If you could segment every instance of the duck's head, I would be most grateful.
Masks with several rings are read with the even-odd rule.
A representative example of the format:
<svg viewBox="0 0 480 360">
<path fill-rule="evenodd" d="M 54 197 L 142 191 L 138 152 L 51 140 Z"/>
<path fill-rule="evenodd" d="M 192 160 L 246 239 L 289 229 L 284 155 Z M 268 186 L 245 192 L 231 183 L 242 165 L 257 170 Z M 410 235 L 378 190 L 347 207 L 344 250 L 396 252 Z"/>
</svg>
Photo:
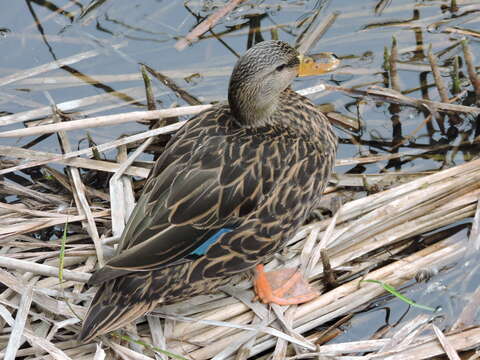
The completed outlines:
<svg viewBox="0 0 480 360">
<path fill-rule="evenodd" d="M 239 59 L 234 68 L 230 79 L 228 97 L 230 107 L 238 122 L 247 126 L 261 126 L 266 124 L 278 105 L 280 94 L 291 85 L 292 81 L 297 75 L 300 62 L 298 52 L 285 42 L 273 40 L 259 43 L 251 48 Z"/>
</svg>

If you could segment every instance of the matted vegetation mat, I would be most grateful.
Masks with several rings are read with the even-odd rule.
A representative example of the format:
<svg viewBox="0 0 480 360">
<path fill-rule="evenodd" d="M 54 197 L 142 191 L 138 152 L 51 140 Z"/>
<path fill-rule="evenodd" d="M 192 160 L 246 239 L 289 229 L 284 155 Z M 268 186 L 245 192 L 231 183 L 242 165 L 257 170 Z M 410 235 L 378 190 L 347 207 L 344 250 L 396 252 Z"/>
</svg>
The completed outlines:
<svg viewBox="0 0 480 360">
<path fill-rule="evenodd" d="M 186 115 L 192 116 L 209 107 L 170 80 L 176 72 L 165 75 L 145 65 L 134 80 L 145 79 L 145 87 L 127 88 L 113 95 L 131 103 L 146 102 L 149 110 L 93 117 L 95 111 L 106 107 L 110 92 L 60 104 L 51 99 L 51 105 L 0 116 L 0 356 L 6 359 L 249 359 L 425 359 L 443 355 L 451 359 L 477 359 L 480 343 L 478 257 L 480 246 L 480 81 L 470 42 L 478 42 L 480 35 L 464 24 L 479 24 L 480 5 L 474 1 L 445 1 L 445 8 L 456 16 L 443 15 L 375 26 L 435 27 L 444 34 L 441 44 L 417 44 L 416 50 L 425 53 L 424 59 L 404 60 L 396 38 L 385 51 L 383 69 L 363 69 L 341 66 L 335 74 L 357 76 L 351 82 L 327 83 L 297 90 L 315 100 L 335 90 L 347 95 L 354 104 L 389 108 L 392 116 L 393 138 L 368 141 L 373 151 L 350 157 L 339 155 L 335 170 L 321 207 L 291 240 L 281 254 L 266 265 L 267 270 L 280 266 L 300 268 L 322 295 L 300 306 L 268 306 L 255 301 L 249 273 L 240 275 L 217 293 L 158 308 L 127 328 L 84 345 L 77 341 L 82 319 L 96 290 L 85 285 L 92 272 L 112 256 L 116 244 L 156 156 L 160 155 L 170 135 L 181 127 Z M 61 66 L 70 66 L 89 57 L 101 56 L 101 52 L 93 50 L 0 77 L 0 88 L 12 84 L 46 87 L 48 72 Z M 71 131 L 138 122 L 146 123 L 150 128 L 98 144 L 88 137 L 88 146 L 79 147 L 68 138 Z M 360 147 L 364 142 L 359 133 L 367 120 L 346 115 L 327 106 L 321 106 L 340 133 L 341 143 Z M 311 19 L 311 25 L 297 39 L 298 48 L 306 54 L 341 14 L 334 14 L 323 21 Z M 188 105 L 156 110 L 150 76 L 158 80 Z M 403 87 L 398 70 L 403 69 L 428 73 L 431 80 L 419 85 L 423 96 L 413 96 Z M 401 111 L 406 108 L 414 110 L 415 130 L 406 136 L 394 132 Z M 440 169 L 404 171 L 401 165 L 419 159 L 442 158 L 444 162 Z M 216 23 L 210 17 L 175 44 L 178 51 L 193 41 Z M 414 140 L 425 129 L 440 132 L 448 141 L 431 141 L 427 146 Z M 213 14 L 219 19 L 237 11 L 243 1 L 228 1 Z M 346 166 L 355 169 L 387 162 L 396 171 L 341 171 Z M 33 148 L 48 137 L 61 151 L 44 152 Z M 405 314 L 394 321 L 388 317 L 391 310 L 404 306 Z M 29 138 L 27 145 L 1 144 L 2 139 L 18 139 Z M 395 11 L 388 1 L 378 1 L 375 11 Z M 373 330 L 365 324 L 378 322 L 378 312 L 385 313 L 386 321 Z M 368 84 L 361 77 L 379 73 L 381 80 Z M 460 138 L 451 133 L 458 123 L 464 123 Z M 355 341 L 341 338 L 351 330 L 357 334 Z M 110 150 L 116 150 L 116 160 L 103 155 Z M 436 88 L 433 100 L 423 89 Z M 94 81 L 109 81 L 106 75 Z M 55 86 L 63 86 L 59 77 Z M 119 50 L 124 44 L 112 45 Z"/>
</svg>

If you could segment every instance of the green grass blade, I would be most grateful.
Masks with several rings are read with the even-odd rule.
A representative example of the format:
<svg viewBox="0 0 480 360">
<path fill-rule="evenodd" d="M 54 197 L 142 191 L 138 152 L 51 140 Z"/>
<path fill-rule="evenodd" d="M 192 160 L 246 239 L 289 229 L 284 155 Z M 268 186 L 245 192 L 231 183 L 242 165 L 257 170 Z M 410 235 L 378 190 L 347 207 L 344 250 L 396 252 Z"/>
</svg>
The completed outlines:
<svg viewBox="0 0 480 360">
<path fill-rule="evenodd" d="M 58 273 L 59 282 L 62 283 L 63 281 L 63 273 L 64 263 L 65 251 L 67 235 L 68 224 L 68 220 L 65 224 L 63 234 L 61 238 L 61 244 L 59 258 L 59 275 Z"/>
<path fill-rule="evenodd" d="M 67 236 L 68 226 L 68 217 L 67 219 L 62 236 L 60 240 L 61 244 L 59 256 L 59 271 L 58 275 L 60 287 L 61 292 L 65 302 L 68 307 L 74 316 L 76 316 L 79 320 L 83 321 L 83 319 L 76 313 L 64 294 L 63 281 L 64 260 Z"/>
<path fill-rule="evenodd" d="M 163 354 L 175 359 L 182 360 L 188 360 L 188 359 L 180 355 L 175 354 L 152 345 L 140 340 L 136 340 L 131 338 L 131 337 L 125 335 L 121 335 L 117 333 L 112 333 L 111 335 L 129 342 L 132 342 L 145 347 L 156 352 Z"/>
<path fill-rule="evenodd" d="M 437 311 L 436 310 L 436 309 L 425 305 L 419 304 L 407 297 L 402 294 L 392 286 L 380 281 L 376 280 L 369 279 L 367 280 L 362 280 L 359 282 L 368 282 L 378 284 L 382 286 L 385 290 L 401 300 L 414 307 L 433 312 Z"/>
</svg>

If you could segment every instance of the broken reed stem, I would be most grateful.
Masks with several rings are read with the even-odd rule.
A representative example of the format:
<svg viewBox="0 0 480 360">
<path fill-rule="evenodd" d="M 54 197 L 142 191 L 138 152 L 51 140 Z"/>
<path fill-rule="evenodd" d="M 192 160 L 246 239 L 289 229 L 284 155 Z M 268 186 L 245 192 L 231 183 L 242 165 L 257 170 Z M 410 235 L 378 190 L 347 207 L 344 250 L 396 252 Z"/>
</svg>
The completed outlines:
<svg viewBox="0 0 480 360">
<path fill-rule="evenodd" d="M 476 103 L 480 105 L 480 79 L 477 75 L 474 63 L 474 58 L 467 40 L 465 38 L 462 42 L 462 46 L 465 60 L 470 81 L 474 89 L 476 97 Z"/>
<path fill-rule="evenodd" d="M 452 93 L 456 95 L 460 93 L 461 91 L 461 83 L 459 73 L 459 64 L 460 58 L 459 56 L 455 56 L 453 64 L 453 70 L 451 74 L 452 80 Z"/>
<path fill-rule="evenodd" d="M 326 249 L 322 249 L 321 252 L 321 259 L 323 267 L 324 279 L 325 283 L 331 288 L 334 288 L 338 286 L 338 283 L 335 277 L 334 272 L 331 266 L 327 251 Z"/>
<path fill-rule="evenodd" d="M 229 13 L 237 6 L 245 0 L 230 0 L 225 6 L 221 8 L 211 15 L 205 20 L 195 27 L 186 37 L 179 40 L 175 45 L 176 50 L 181 51 L 194 42 L 197 41 L 200 36 L 209 30 L 213 28 L 220 19 L 225 16 Z"/>
<path fill-rule="evenodd" d="M 309 34 L 304 37 L 297 49 L 297 50 L 301 55 L 308 53 L 311 49 L 327 31 L 334 23 L 340 14 L 340 12 L 334 12 L 327 17 L 322 19 L 322 20 L 313 31 L 310 31 Z"/>
<path fill-rule="evenodd" d="M 431 67 L 432 73 L 442 102 L 449 103 L 448 91 L 447 90 L 444 82 L 441 76 L 439 68 L 438 69 L 437 59 L 432 50 L 432 44 L 430 44 L 428 51 L 428 56 Z M 435 116 L 437 123 L 442 134 L 446 133 L 445 132 L 445 118 L 442 114 L 438 116 Z"/>
<path fill-rule="evenodd" d="M 460 9 L 459 8 L 457 4 L 457 0 L 451 0 L 450 7 L 450 11 L 452 12 L 456 12 Z"/>
<path fill-rule="evenodd" d="M 5 353 L 4 358 L 6 360 L 16 360 L 16 354 L 21 344 L 21 340 L 23 336 L 24 330 L 28 316 L 32 300 L 33 291 L 32 286 L 28 286 L 25 292 L 22 294 L 19 306 L 13 326 Z"/>
<path fill-rule="evenodd" d="M 127 201 L 125 192 L 124 183 L 121 179 L 126 169 L 132 164 L 134 160 L 144 152 L 149 145 L 153 142 L 154 138 L 152 137 L 146 139 L 144 143 L 137 148 L 121 165 L 119 168 L 111 178 L 109 182 L 112 214 L 112 232 L 114 236 L 121 236 L 122 233 L 130 215 L 130 211 L 128 211 Z M 131 192 L 131 196 L 134 197 L 132 189 Z M 131 199 L 133 203 L 135 199 Z"/>
<path fill-rule="evenodd" d="M 388 88 L 390 83 L 390 75 L 389 77 L 390 71 L 390 64 L 389 66 L 390 59 L 390 55 L 389 50 L 387 46 L 384 46 L 384 50 L 382 67 L 384 71 L 382 73 L 383 81 L 385 89 L 386 88 Z"/>
<path fill-rule="evenodd" d="M 149 111 L 154 110 L 156 110 L 155 103 L 155 98 L 152 86 L 152 83 L 150 78 L 147 72 L 146 67 L 144 64 L 140 64 L 140 69 L 142 77 L 144 82 L 146 95 L 147 104 L 147 108 Z"/>
<path fill-rule="evenodd" d="M 432 45 L 430 44 L 428 52 L 428 56 L 432 71 L 433 76 L 442 102 L 449 102 L 448 92 L 442 77 L 441 76 L 439 68 L 438 69 L 437 59 L 435 55 L 432 50 Z"/>
<path fill-rule="evenodd" d="M 389 59 L 389 65 L 391 84 L 392 89 L 399 92 L 401 91 L 400 81 L 397 69 L 397 64 L 398 52 L 397 41 L 395 37 L 392 37 L 392 46 L 391 53 Z"/>
<path fill-rule="evenodd" d="M 455 349 L 447 338 L 439 328 L 433 323 L 431 325 L 437 338 L 443 349 L 449 360 L 461 360 L 458 354 Z"/>
</svg>

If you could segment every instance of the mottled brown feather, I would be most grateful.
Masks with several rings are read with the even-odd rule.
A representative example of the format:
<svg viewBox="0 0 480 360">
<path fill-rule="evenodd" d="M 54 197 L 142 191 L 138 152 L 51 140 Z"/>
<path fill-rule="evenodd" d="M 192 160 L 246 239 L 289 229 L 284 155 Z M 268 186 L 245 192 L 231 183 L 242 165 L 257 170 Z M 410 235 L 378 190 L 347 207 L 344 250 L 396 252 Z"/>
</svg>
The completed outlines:
<svg viewBox="0 0 480 360">
<path fill-rule="evenodd" d="M 318 204 L 334 161 L 336 144 L 336 138 L 328 121 L 309 100 L 287 88 L 277 95 L 275 109 L 265 118 L 260 118 L 256 124 L 251 123 L 255 118 L 238 116 L 245 104 L 238 102 L 237 106 L 217 105 L 192 119 L 174 136 L 155 165 L 123 234 L 116 256 L 93 275 L 90 284 L 100 286 L 84 321 L 81 337 L 84 341 L 122 326 L 151 309 L 158 303 L 166 304 L 213 291 L 235 274 L 250 269 L 280 249 Z M 291 56 L 297 53 L 284 43 L 272 41 L 255 49 L 260 55 L 272 48 L 275 56 L 264 58 L 264 67 L 273 66 L 284 57 L 294 66 Z M 218 230 L 226 227 L 233 230 L 224 234 L 201 256 L 193 257 L 189 254 Z M 286 52 L 275 57 L 276 51 Z"/>
</svg>

